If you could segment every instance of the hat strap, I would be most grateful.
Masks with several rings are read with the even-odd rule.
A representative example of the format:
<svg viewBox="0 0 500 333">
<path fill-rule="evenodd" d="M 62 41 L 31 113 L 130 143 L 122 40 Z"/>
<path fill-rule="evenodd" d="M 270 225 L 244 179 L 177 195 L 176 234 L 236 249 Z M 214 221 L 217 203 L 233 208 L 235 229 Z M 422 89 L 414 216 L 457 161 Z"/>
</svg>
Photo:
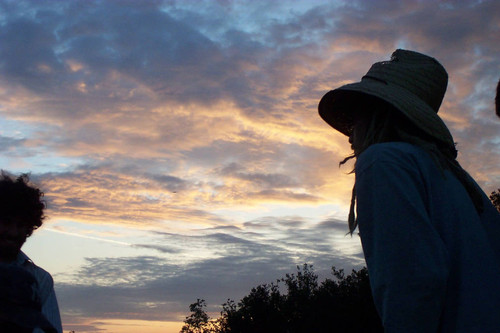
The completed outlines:
<svg viewBox="0 0 500 333">
<path fill-rule="evenodd" d="M 356 190 L 355 183 L 353 186 L 351 200 L 350 209 L 348 217 L 348 221 L 349 233 L 352 235 L 357 226 L 357 219 L 355 215 L 355 210 L 356 194 Z"/>
</svg>

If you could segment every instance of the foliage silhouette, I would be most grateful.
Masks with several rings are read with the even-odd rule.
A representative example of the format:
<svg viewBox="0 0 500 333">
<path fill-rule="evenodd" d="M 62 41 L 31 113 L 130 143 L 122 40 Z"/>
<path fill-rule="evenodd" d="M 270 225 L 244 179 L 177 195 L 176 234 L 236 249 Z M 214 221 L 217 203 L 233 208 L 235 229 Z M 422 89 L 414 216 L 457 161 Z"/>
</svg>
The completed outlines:
<svg viewBox="0 0 500 333">
<path fill-rule="evenodd" d="M 382 325 L 374 305 L 370 288 L 367 269 L 363 268 L 358 271 L 353 270 L 351 274 L 346 276 L 343 270 L 332 269 L 332 273 L 335 279 L 327 279 L 318 285 L 318 278 L 311 265 L 304 264 L 302 268 L 297 266 L 297 274 L 289 274 L 273 283 L 260 285 L 251 289 L 250 293 L 237 303 L 230 299 L 222 305 L 221 317 L 211 320 L 205 312 L 205 300 L 200 300 L 190 305 L 191 315 L 186 318 L 182 333 L 238 333 L 271 332 L 275 333 L 326 332 L 383 332 Z"/>
<path fill-rule="evenodd" d="M 201 299 L 197 299 L 197 301 L 189 306 L 190 312 L 191 310 L 191 315 L 185 319 L 184 323 L 185 323 L 180 332 L 183 333 L 211 333 L 220 332 L 217 330 L 218 326 L 217 321 L 211 321 L 205 310 L 206 306 L 205 300 Z"/>
<path fill-rule="evenodd" d="M 500 187 L 497 191 L 493 191 L 489 197 L 489 198 L 497 210 L 500 212 Z"/>
<path fill-rule="evenodd" d="M 383 332 L 382 324 L 375 308 L 370 288 L 367 267 L 362 268 L 358 271 L 352 270 L 351 274 L 346 276 L 343 270 L 332 267 L 332 273 L 335 279 L 327 279 L 318 285 L 318 277 L 314 272 L 312 265 L 304 264 L 302 268 L 297 266 L 297 274 L 289 274 L 273 283 L 260 285 L 251 289 L 250 293 L 237 303 L 230 299 L 222 305 L 221 317 L 211 320 L 205 311 L 206 305 L 205 301 L 199 299 L 188 307 L 192 314 L 185 319 L 181 333 L 266 333 L 337 332 L 370 333 Z M 500 213 L 500 187 L 497 191 L 493 191 L 489 198 Z M 283 283 L 287 293 L 282 293 L 279 283 Z"/>
</svg>

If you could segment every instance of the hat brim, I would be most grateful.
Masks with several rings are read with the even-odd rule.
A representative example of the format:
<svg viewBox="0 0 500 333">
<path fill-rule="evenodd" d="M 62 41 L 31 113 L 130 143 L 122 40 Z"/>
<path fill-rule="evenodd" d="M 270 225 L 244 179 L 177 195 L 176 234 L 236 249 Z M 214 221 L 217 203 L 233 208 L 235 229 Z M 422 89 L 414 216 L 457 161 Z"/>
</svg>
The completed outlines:
<svg viewBox="0 0 500 333">
<path fill-rule="evenodd" d="M 319 113 L 322 119 L 335 129 L 347 136 L 351 136 L 353 125 L 353 116 L 356 106 L 360 103 L 371 97 L 378 98 L 388 103 L 402 113 L 414 124 L 428 134 L 447 144 L 453 144 L 453 139 L 447 127 L 442 120 L 429 105 L 412 93 L 400 87 L 376 80 L 365 78 L 359 82 L 345 85 L 329 92 L 323 96 L 318 106 Z"/>
</svg>

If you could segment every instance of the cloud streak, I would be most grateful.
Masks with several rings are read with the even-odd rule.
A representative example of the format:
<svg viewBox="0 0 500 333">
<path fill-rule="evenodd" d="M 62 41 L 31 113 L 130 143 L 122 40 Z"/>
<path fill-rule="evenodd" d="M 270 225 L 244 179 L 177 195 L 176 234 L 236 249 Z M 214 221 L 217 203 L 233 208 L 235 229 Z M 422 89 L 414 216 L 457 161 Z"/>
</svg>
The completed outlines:
<svg viewBox="0 0 500 333">
<path fill-rule="evenodd" d="M 242 228 L 226 230 L 218 228 L 207 229 L 185 235 L 161 232 L 153 232 L 157 245 L 133 245 L 157 250 L 158 255 L 128 257 L 88 258 L 85 265 L 71 276 L 64 276 L 67 282 L 57 285 L 61 306 L 72 310 L 67 313 L 85 313 L 87 317 L 98 318 L 127 318 L 133 313 L 135 319 L 176 321 L 184 318 L 186 305 L 200 297 L 207 300 L 213 313 L 220 311 L 219 307 L 231 294 L 235 299 L 244 295 L 257 283 L 271 283 L 304 262 L 314 262 L 322 276 L 326 276 L 330 267 L 359 267 L 362 262 L 359 245 L 354 253 L 335 251 L 338 242 L 350 240 L 335 235 L 334 229 L 344 225 L 343 221 L 331 220 L 315 225 L 298 217 L 290 217 L 283 219 L 268 217 L 246 222 Z M 190 249 L 180 247 L 181 243 L 190 244 Z M 276 236 L 270 237 L 270 230 Z M 169 246 L 159 244 L 175 244 Z"/>
</svg>

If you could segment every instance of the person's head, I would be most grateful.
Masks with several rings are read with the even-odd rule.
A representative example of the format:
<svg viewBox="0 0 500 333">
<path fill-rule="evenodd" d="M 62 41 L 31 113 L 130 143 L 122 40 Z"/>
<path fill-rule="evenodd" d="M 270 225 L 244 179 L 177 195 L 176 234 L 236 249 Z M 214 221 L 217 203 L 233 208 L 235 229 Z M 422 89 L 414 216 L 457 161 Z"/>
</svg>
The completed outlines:
<svg viewBox="0 0 500 333">
<path fill-rule="evenodd" d="M 0 259 L 3 261 L 11 261 L 15 259 L 26 239 L 43 223 L 45 203 L 42 199 L 44 193 L 29 182 L 29 175 L 23 174 L 16 178 L 10 176 L 2 171 L 0 177 Z"/>
<path fill-rule="evenodd" d="M 390 104 L 378 98 L 367 96 L 357 102 L 352 114 L 352 129 L 349 136 L 349 142 L 354 153 L 354 157 L 358 156 L 371 145 L 378 143 L 401 141 L 432 140 L 428 135 L 417 127 L 406 117 L 402 114 Z"/>
<path fill-rule="evenodd" d="M 435 59 L 413 51 L 397 50 L 392 55 L 391 60 L 373 64 L 370 69 L 360 82 L 345 85 L 329 92 L 321 99 L 318 107 L 320 115 L 328 124 L 346 136 L 351 137 L 356 123 L 364 129 L 369 134 L 364 143 L 372 143 L 391 141 L 389 128 L 401 130 L 405 129 L 412 130 L 415 134 L 426 138 L 444 149 L 446 154 L 456 158 L 456 152 L 453 139 L 447 127 L 437 114 L 447 87 L 448 76 L 443 66 Z M 368 147 L 357 147 L 358 152 Z"/>
</svg>

